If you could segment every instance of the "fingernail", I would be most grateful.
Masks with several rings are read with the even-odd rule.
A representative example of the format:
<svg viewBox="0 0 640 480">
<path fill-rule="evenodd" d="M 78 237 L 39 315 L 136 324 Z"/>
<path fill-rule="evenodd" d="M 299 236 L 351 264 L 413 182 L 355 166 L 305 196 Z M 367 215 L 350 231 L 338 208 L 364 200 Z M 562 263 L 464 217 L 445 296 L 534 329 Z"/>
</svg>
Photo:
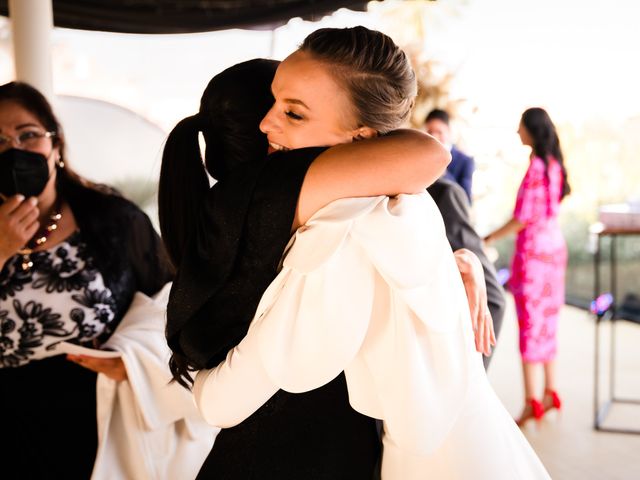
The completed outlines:
<svg viewBox="0 0 640 480">
<path fill-rule="evenodd" d="M 20 202 L 24 201 L 25 197 L 23 195 L 19 194 L 17 196 L 18 201 Z"/>
<path fill-rule="evenodd" d="M 38 203 L 38 199 L 35 197 L 30 197 L 29 199 L 29 203 L 34 206 L 36 206 Z"/>
</svg>

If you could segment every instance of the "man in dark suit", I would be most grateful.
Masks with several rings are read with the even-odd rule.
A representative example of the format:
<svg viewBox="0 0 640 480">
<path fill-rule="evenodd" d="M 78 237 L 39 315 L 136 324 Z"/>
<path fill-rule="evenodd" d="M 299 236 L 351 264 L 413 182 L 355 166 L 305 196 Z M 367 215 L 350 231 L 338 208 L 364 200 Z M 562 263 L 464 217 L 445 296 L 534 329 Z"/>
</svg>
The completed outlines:
<svg viewBox="0 0 640 480">
<path fill-rule="evenodd" d="M 467 155 L 451 144 L 451 138 L 449 122 L 450 120 L 449 114 L 445 111 L 440 109 L 433 109 L 427 116 L 425 122 L 425 128 L 427 132 L 438 140 L 450 150 L 452 157 L 451 161 L 447 168 L 447 172 L 446 177 L 458 184 L 464 189 L 470 204 L 472 201 L 472 178 L 475 167 L 473 158 Z"/>
<path fill-rule="evenodd" d="M 482 264 L 484 272 L 487 292 L 488 306 L 492 317 L 496 339 L 501 327 L 506 305 L 503 289 L 497 279 L 495 269 L 483 250 L 482 240 L 470 223 L 469 210 L 469 204 L 464 191 L 460 186 L 443 176 L 427 189 L 437 205 L 443 217 L 447 237 L 453 251 L 463 248 L 470 250 L 478 256 Z M 484 356 L 483 361 L 487 369 L 491 357 Z"/>
</svg>

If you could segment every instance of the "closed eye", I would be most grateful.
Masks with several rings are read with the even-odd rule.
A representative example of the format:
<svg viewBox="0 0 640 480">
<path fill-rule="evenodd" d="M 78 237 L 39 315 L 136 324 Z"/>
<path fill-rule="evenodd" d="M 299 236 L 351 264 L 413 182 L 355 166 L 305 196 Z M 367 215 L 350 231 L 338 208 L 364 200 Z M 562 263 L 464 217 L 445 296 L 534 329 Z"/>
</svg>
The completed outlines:
<svg viewBox="0 0 640 480">
<path fill-rule="evenodd" d="M 285 115 L 294 120 L 302 120 L 303 118 L 303 117 L 291 111 L 285 111 Z"/>
</svg>

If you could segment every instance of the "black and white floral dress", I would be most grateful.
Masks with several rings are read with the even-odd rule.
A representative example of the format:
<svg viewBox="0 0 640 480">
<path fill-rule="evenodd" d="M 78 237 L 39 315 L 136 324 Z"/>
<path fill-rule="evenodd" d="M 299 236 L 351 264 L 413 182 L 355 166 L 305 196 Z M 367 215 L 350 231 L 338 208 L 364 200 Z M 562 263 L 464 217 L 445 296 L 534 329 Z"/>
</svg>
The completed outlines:
<svg viewBox="0 0 640 480">
<path fill-rule="evenodd" d="M 0 274 L 0 369 L 23 366 L 31 362 L 56 355 L 54 346 L 63 340 L 90 346 L 112 333 L 114 319 L 120 317 L 112 292 L 105 285 L 102 275 L 95 265 L 82 240 L 82 236 L 78 230 L 64 242 L 49 249 L 32 254 L 33 267 L 24 273 L 21 268 L 22 258 L 19 254 L 8 261 Z"/>
<path fill-rule="evenodd" d="M 25 273 L 20 267 L 22 257 L 16 254 L 6 262 L 0 273 L 0 426 L 0 478 L 25 479 L 88 479 L 91 475 L 97 447 L 96 406 L 96 374 L 70 361 L 55 351 L 54 345 L 62 341 L 98 348 L 112 334 L 128 307 L 136 290 L 153 296 L 172 276 L 159 238 L 147 216 L 134 205 L 119 196 L 89 193 L 93 196 L 89 214 L 79 205 L 71 205 L 80 229 L 61 243 L 31 255 L 34 266 Z"/>
</svg>

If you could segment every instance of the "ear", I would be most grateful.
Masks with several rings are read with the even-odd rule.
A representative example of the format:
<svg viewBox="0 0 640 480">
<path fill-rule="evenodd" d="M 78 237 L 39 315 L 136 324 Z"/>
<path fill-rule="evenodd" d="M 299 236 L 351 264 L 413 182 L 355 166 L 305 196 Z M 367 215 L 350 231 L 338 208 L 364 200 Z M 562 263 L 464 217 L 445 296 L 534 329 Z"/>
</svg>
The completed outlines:
<svg viewBox="0 0 640 480">
<path fill-rule="evenodd" d="M 364 127 L 360 127 L 353 132 L 352 137 L 353 141 L 355 141 L 374 138 L 378 136 L 378 132 L 374 129 L 370 127 L 362 126 Z"/>
</svg>

